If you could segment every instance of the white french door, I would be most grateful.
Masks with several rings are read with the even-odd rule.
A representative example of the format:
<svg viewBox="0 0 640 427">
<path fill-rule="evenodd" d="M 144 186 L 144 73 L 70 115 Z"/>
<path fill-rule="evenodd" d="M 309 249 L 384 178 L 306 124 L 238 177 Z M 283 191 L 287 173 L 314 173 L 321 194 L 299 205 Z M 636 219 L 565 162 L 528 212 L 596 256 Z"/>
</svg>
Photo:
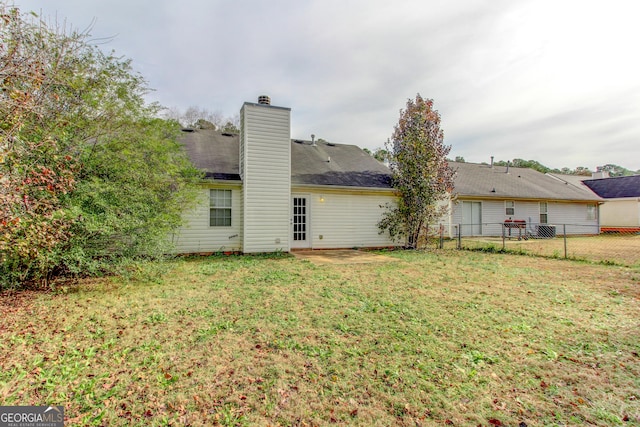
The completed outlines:
<svg viewBox="0 0 640 427">
<path fill-rule="evenodd" d="M 309 214 L 310 208 L 309 204 L 310 198 L 306 196 L 293 195 L 292 200 L 292 218 L 291 223 L 292 229 L 291 231 L 292 235 L 291 248 L 310 248 L 311 239 L 309 223 L 310 216 Z"/>
</svg>

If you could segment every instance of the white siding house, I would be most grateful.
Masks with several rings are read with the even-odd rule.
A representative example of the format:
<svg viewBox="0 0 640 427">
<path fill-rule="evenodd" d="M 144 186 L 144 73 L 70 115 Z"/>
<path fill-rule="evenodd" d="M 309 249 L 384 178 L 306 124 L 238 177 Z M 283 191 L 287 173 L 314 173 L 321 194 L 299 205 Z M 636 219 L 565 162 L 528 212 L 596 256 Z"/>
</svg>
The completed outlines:
<svg viewBox="0 0 640 427">
<path fill-rule="evenodd" d="M 621 198 L 609 199 L 602 205 L 600 210 L 601 226 L 604 227 L 640 227 L 640 197 L 634 198 Z"/>
<path fill-rule="evenodd" d="M 527 168 L 502 167 L 483 164 L 461 163 L 452 162 L 450 166 L 457 171 L 448 230 L 451 237 L 457 236 L 457 226 L 461 231 L 463 236 L 501 236 L 503 232 L 520 233 L 519 229 L 504 228 L 503 224 L 514 221 L 524 225 L 523 231 L 537 236 L 541 225 L 544 231 L 554 227 L 558 233 L 566 231 L 567 234 L 598 234 L 599 230 L 597 207 L 602 200 L 580 184 L 575 185 Z"/>
<path fill-rule="evenodd" d="M 592 179 L 584 180 L 583 184 L 589 188 L 604 200 L 604 204 L 600 208 L 600 225 L 604 231 L 614 231 L 619 228 L 629 230 L 640 231 L 640 175 L 616 177 L 598 179 Z"/>
<path fill-rule="evenodd" d="M 242 217 L 242 189 L 240 185 L 220 184 L 202 184 L 198 203 L 194 209 L 184 214 L 185 221 L 188 225 L 182 227 L 172 240 L 178 253 L 206 253 L 227 251 L 236 252 L 242 249 L 243 236 Z M 211 226 L 211 190 L 228 190 L 231 194 L 231 221 L 229 226 Z"/>
<path fill-rule="evenodd" d="M 290 109 L 273 106 L 261 96 L 262 102 L 244 104 L 241 110 L 241 135 L 226 134 L 209 129 L 187 130 L 183 136 L 183 144 L 194 165 L 205 172 L 200 202 L 196 208 L 185 215 L 185 225 L 173 236 L 178 253 L 207 253 L 223 251 L 250 253 L 284 251 L 297 249 L 363 248 L 395 246 L 387 234 L 380 234 L 377 225 L 388 203 L 395 203 L 396 198 L 390 184 L 390 170 L 357 146 L 313 141 L 294 140 L 290 138 Z"/>
<path fill-rule="evenodd" d="M 242 251 L 246 253 L 284 251 L 288 251 L 290 247 L 289 240 L 290 202 L 291 189 L 290 109 L 260 104 L 245 103 L 241 110 L 241 119 L 240 150 L 244 155 L 241 175 L 243 192 L 243 238 Z"/>
<path fill-rule="evenodd" d="M 271 105 L 267 97 L 261 97 L 259 103 L 245 103 L 241 110 L 240 135 L 219 132 L 211 129 L 187 129 L 181 140 L 193 164 L 205 173 L 200 202 L 196 208 L 185 215 L 186 224 L 173 236 L 179 253 L 207 253 L 225 251 L 249 253 L 317 249 L 391 247 L 396 246 L 387 233 L 379 233 L 378 225 L 388 204 L 396 204 L 396 195 L 391 185 L 391 170 L 356 146 L 322 141 L 290 139 L 291 109 Z M 455 237 L 460 229 L 463 236 L 501 236 L 506 220 L 526 225 L 524 231 L 534 235 L 555 226 L 571 234 L 595 234 L 599 232 L 597 209 L 602 200 L 581 184 L 575 185 L 530 169 L 453 162 L 449 165 L 457 171 L 454 193 L 447 202 L 451 212 L 443 221 L 450 237 Z"/>
<path fill-rule="evenodd" d="M 292 248 L 307 248 L 320 249 L 366 247 L 386 247 L 395 245 L 386 234 L 379 234 L 377 224 L 381 218 L 382 208 L 386 203 L 395 203 L 396 197 L 392 191 L 351 190 L 304 188 L 296 188 L 292 198 L 304 198 L 307 207 L 308 223 L 306 229 L 306 235 L 301 235 L 299 231 L 292 230 L 292 234 L 299 233 L 299 238 L 292 241 Z"/>
</svg>

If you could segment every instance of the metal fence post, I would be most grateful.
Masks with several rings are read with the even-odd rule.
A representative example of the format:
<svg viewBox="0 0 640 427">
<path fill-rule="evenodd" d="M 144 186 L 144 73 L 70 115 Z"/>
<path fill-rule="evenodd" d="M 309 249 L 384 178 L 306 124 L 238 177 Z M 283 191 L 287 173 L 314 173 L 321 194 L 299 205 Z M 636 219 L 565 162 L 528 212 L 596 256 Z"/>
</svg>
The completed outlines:
<svg viewBox="0 0 640 427">
<path fill-rule="evenodd" d="M 457 238 L 458 242 L 457 243 L 457 247 L 458 249 L 462 249 L 461 242 L 461 224 L 458 224 L 458 234 Z"/>
<path fill-rule="evenodd" d="M 506 237 L 505 235 L 506 233 L 506 227 L 504 223 L 502 223 L 502 240 L 503 246 L 502 244 L 502 249 L 504 252 L 506 245 L 505 241 Z"/>
<path fill-rule="evenodd" d="M 444 245 L 444 225 L 442 224 L 440 224 L 439 235 L 439 249 L 443 249 Z"/>
<path fill-rule="evenodd" d="M 563 224 L 563 230 L 564 248 L 564 256 L 566 260 L 568 258 L 567 247 L 567 237 L 566 228 L 566 224 Z"/>
</svg>

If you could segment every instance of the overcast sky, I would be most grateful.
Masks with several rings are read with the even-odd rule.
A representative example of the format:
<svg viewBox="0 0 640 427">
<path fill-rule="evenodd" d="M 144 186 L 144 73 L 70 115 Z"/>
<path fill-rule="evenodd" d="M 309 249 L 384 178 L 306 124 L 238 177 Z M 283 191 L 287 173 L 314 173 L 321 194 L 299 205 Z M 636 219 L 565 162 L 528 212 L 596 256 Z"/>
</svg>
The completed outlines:
<svg viewBox="0 0 640 427">
<path fill-rule="evenodd" d="M 236 114 L 245 101 L 256 102 L 259 95 L 270 95 L 273 104 L 292 108 L 292 138 L 309 139 L 311 134 L 333 142 L 354 144 L 371 149 L 382 147 L 393 131 L 401 108 L 418 93 L 433 100 L 441 115 L 446 144 L 453 146 L 449 157 L 462 156 L 469 162 L 489 162 L 492 155 L 497 159 L 530 158 L 551 167 L 595 167 L 611 162 L 637 171 L 640 167 L 640 3 L 636 0 L 487 0 L 483 1 L 295 0 L 15 0 L 16 5 L 81 29 L 93 24 L 91 33 L 95 38 L 114 37 L 101 47 L 132 59 L 135 67 L 155 91 L 148 99 L 179 110 L 196 106 L 230 116 Z"/>
</svg>

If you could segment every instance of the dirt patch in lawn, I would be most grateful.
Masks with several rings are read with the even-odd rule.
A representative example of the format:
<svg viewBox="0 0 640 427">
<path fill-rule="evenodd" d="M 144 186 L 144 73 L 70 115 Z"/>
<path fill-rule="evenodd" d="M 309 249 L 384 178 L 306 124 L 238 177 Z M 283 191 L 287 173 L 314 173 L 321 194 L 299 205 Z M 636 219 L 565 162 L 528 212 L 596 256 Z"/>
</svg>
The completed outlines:
<svg viewBox="0 0 640 427">
<path fill-rule="evenodd" d="M 396 259 L 366 251 L 352 250 L 306 250 L 304 251 L 295 251 L 291 253 L 297 258 L 310 261 L 315 264 L 359 264 L 374 263 L 393 262 L 398 260 Z"/>
</svg>

